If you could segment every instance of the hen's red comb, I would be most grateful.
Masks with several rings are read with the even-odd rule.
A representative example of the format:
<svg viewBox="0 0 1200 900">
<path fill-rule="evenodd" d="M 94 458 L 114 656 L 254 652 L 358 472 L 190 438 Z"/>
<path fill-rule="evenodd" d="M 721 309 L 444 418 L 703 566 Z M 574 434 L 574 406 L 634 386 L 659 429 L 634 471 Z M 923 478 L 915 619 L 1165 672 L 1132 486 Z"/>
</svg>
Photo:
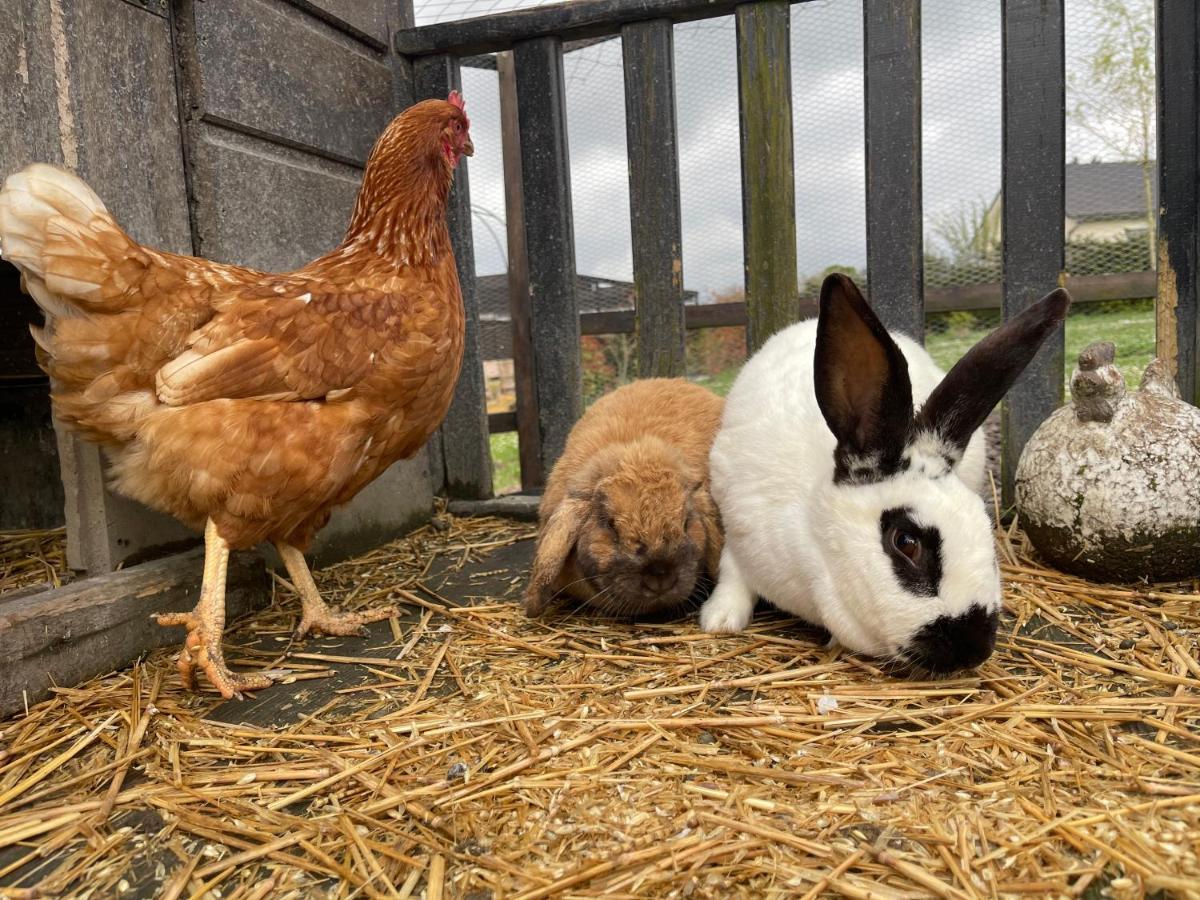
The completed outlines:
<svg viewBox="0 0 1200 900">
<path fill-rule="evenodd" d="M 457 90 L 452 90 L 447 99 L 450 104 L 465 112 L 465 105 L 461 96 Z"/>
</svg>

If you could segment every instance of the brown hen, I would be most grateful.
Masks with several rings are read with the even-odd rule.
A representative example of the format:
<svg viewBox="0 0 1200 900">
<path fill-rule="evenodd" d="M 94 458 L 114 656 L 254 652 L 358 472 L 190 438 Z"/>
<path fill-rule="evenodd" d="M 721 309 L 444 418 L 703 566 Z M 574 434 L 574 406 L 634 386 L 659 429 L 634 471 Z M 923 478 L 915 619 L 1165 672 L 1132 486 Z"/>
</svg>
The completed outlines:
<svg viewBox="0 0 1200 900">
<path fill-rule="evenodd" d="M 178 667 L 190 687 L 198 665 L 226 699 L 271 683 L 267 676 L 231 673 L 222 657 L 225 575 L 229 551 L 273 541 L 303 601 L 300 636 L 312 630 L 345 635 L 395 613 L 389 607 L 355 614 L 332 613 L 319 595 L 302 554 L 330 514 L 395 462 L 415 453 L 444 419 L 464 353 L 464 312 L 446 221 L 447 198 L 458 159 L 473 152 L 467 116 L 457 92 L 447 99 L 419 102 L 392 121 L 372 148 L 346 237 L 336 249 L 290 274 L 272 274 L 149 249 L 126 236 L 91 189 L 68 171 L 35 164 L 9 177 L 0 193 L 0 253 L 22 271 L 24 286 L 45 312 L 46 324 L 34 332 L 40 363 L 50 377 L 56 416 L 108 451 L 115 489 L 204 531 L 206 554 L 201 598 L 189 614 L 158 616 L 160 624 L 188 627 Z"/>
</svg>

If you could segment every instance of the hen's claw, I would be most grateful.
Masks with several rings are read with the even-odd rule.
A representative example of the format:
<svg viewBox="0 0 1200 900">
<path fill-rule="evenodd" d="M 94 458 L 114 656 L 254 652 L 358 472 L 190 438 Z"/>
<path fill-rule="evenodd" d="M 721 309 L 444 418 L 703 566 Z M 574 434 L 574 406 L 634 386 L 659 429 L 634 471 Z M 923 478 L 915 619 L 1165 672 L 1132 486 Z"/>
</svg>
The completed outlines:
<svg viewBox="0 0 1200 900">
<path fill-rule="evenodd" d="M 298 640 L 313 632 L 343 636 L 358 635 L 367 636 L 366 624 L 399 615 L 398 610 L 391 605 L 358 612 L 333 612 L 323 600 L 301 551 L 294 546 L 279 541 L 276 546 L 302 602 L 302 619 L 293 636 Z"/>
<path fill-rule="evenodd" d="M 383 607 L 355 613 L 344 612 L 340 613 L 332 611 L 322 600 L 315 602 L 305 601 L 301 622 L 294 632 L 295 639 L 300 640 L 310 633 L 345 636 L 355 635 L 368 636 L 367 624 L 396 616 L 399 612 L 393 607 Z"/>
<path fill-rule="evenodd" d="M 177 664 L 184 687 L 192 691 L 196 689 L 195 669 L 200 668 L 205 672 L 210 682 L 226 700 L 243 698 L 243 692 L 260 690 L 272 685 L 272 679 L 268 676 L 256 674 L 234 674 L 224 661 L 221 645 L 221 631 L 213 629 L 193 611 L 186 613 L 173 613 L 154 616 L 160 626 L 182 626 L 188 628 L 188 634 L 179 656 Z"/>
</svg>

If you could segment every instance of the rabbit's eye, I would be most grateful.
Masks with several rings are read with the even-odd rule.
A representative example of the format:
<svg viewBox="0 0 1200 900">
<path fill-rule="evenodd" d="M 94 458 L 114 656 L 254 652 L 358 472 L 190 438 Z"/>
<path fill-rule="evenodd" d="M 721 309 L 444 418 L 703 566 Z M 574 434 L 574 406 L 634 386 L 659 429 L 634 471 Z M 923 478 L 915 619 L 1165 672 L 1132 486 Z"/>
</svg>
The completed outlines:
<svg viewBox="0 0 1200 900">
<path fill-rule="evenodd" d="M 897 551 L 914 563 L 919 559 L 921 548 L 921 544 L 920 539 L 909 533 L 902 531 L 896 531 L 893 536 L 893 544 Z"/>
</svg>

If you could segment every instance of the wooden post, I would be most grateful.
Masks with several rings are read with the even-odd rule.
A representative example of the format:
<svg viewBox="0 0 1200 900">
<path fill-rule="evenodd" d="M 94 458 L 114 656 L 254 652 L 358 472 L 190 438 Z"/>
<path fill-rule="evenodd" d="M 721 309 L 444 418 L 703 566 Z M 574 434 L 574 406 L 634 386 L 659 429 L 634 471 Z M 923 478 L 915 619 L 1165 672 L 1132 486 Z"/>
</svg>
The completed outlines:
<svg viewBox="0 0 1200 900">
<path fill-rule="evenodd" d="M 871 304 L 887 328 L 901 330 L 917 340 L 924 340 L 921 116 L 920 0 L 864 0 L 867 272 Z"/>
<path fill-rule="evenodd" d="M 799 319 L 799 300 L 795 216 L 790 47 L 790 3 L 785 0 L 764 0 L 737 6 L 736 19 L 739 92 L 746 298 L 748 306 L 748 346 L 752 353 L 774 333 Z"/>
<path fill-rule="evenodd" d="M 561 40 L 554 36 L 516 42 L 514 50 L 521 146 L 522 189 L 524 201 L 525 243 L 528 253 L 529 293 L 543 471 L 549 472 L 564 447 L 569 432 L 579 415 L 582 407 L 580 331 L 575 284 L 576 275 Z"/>
<path fill-rule="evenodd" d="M 489 433 L 487 426 L 486 395 L 479 336 L 479 318 L 475 287 L 475 272 L 467 159 L 462 159 L 456 172 L 448 206 L 448 221 L 462 292 L 466 323 L 464 357 L 452 404 L 441 431 L 446 493 L 455 498 L 478 499 L 490 497 L 493 491 Z M 461 90 L 461 75 L 457 57 L 436 54 L 414 62 L 415 99 L 445 98 L 451 90 Z"/>
<path fill-rule="evenodd" d="M 1055 288 L 1063 277 L 1064 261 L 1065 70 L 1063 0 L 1004 0 L 1002 9 L 1003 105 L 1002 201 L 1003 205 L 1003 319 L 1012 317 Z M 1008 394 L 1002 408 L 1002 454 L 1003 502 L 1007 506 L 1013 502 L 1015 471 L 1021 450 L 1035 429 L 1062 402 L 1064 381 L 1064 334 L 1061 330 L 1047 338 L 1038 354 Z"/>
<path fill-rule="evenodd" d="M 630 187 L 631 228 L 636 306 L 636 334 L 639 377 L 669 377 L 686 375 L 677 126 L 676 121 L 672 22 L 662 19 L 625 25 L 622 29 Z"/>
<path fill-rule="evenodd" d="M 499 79 L 506 218 L 508 289 L 511 322 L 521 491 L 528 493 L 539 491 L 544 484 L 531 328 L 528 260 L 525 243 L 524 205 L 522 191 L 521 148 L 516 79 L 511 51 L 504 51 L 495 56 Z"/>
<path fill-rule="evenodd" d="M 1156 355 L 1172 361 L 1181 396 L 1200 406 L 1200 235 L 1200 143 L 1196 134 L 1200 117 L 1200 17 L 1194 0 L 1157 0 L 1157 48 L 1159 220 L 1157 254 Z"/>
</svg>

